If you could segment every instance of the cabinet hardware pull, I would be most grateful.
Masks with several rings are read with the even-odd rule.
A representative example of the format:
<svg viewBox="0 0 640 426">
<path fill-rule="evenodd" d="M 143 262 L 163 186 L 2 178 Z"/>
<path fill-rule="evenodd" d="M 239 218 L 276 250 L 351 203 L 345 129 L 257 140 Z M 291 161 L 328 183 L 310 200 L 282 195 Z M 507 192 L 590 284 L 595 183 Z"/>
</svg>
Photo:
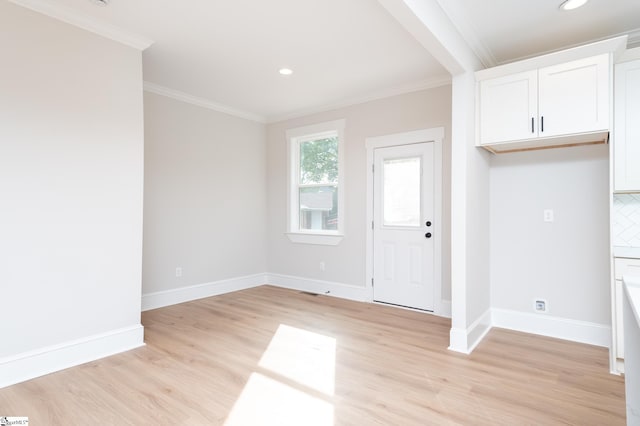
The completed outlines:
<svg viewBox="0 0 640 426">
<path fill-rule="evenodd" d="M 544 118 L 542 115 L 541 120 L 541 132 L 544 132 Z"/>
<path fill-rule="evenodd" d="M 534 133 L 534 117 L 532 117 L 531 120 L 531 132 Z"/>
</svg>

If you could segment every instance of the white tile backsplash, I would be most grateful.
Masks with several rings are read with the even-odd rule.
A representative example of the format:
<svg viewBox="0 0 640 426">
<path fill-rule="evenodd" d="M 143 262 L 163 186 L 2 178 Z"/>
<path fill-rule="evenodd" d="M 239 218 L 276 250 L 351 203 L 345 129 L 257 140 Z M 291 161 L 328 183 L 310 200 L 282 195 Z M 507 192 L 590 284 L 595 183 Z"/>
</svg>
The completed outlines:
<svg viewBox="0 0 640 426">
<path fill-rule="evenodd" d="M 613 194 L 613 233 L 612 237 L 614 246 L 623 247 L 640 247 L 640 194 Z"/>
</svg>

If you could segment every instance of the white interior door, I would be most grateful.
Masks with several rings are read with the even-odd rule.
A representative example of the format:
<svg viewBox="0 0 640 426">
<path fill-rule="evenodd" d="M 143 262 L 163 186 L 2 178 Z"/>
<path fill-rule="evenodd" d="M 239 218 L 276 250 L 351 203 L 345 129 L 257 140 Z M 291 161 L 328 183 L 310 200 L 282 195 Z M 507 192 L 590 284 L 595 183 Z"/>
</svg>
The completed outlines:
<svg viewBox="0 0 640 426">
<path fill-rule="evenodd" d="M 373 278 L 373 297 L 375 301 L 432 311 L 434 304 L 434 240 L 433 235 L 439 227 L 434 222 L 434 143 L 421 143 L 416 144 L 374 149 L 374 165 Z"/>
</svg>

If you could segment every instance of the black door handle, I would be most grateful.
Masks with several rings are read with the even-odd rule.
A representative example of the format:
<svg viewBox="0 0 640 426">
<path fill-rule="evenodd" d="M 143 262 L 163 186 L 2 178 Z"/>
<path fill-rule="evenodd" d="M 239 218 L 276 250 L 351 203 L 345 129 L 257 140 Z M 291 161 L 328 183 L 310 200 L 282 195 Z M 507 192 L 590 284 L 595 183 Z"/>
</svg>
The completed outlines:
<svg viewBox="0 0 640 426">
<path fill-rule="evenodd" d="M 431 238 L 432 236 L 433 235 L 429 232 L 428 231 L 425 235 L 425 238 Z"/>
<path fill-rule="evenodd" d="M 429 227 L 432 225 L 431 221 L 426 221 L 426 226 Z"/>
</svg>

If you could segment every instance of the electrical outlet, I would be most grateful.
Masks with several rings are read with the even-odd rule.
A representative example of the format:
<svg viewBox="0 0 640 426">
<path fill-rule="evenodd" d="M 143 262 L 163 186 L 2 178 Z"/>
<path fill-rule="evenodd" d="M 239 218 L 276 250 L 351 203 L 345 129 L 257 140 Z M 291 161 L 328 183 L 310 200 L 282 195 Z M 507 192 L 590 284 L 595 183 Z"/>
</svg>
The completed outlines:
<svg viewBox="0 0 640 426">
<path fill-rule="evenodd" d="M 182 267 L 176 267 L 175 270 L 175 276 L 178 277 L 182 277 Z"/>
<path fill-rule="evenodd" d="M 321 261 L 319 265 L 319 268 L 321 272 L 324 272 L 326 268 L 326 265 L 324 261 Z"/>
<path fill-rule="evenodd" d="M 554 220 L 554 211 L 551 209 L 545 209 L 543 212 L 544 223 L 545 222 L 553 222 Z"/>
<path fill-rule="evenodd" d="M 546 300 L 542 299 L 536 299 L 534 302 L 534 310 L 537 312 L 542 313 L 546 313 L 547 311 L 548 305 Z"/>
</svg>

